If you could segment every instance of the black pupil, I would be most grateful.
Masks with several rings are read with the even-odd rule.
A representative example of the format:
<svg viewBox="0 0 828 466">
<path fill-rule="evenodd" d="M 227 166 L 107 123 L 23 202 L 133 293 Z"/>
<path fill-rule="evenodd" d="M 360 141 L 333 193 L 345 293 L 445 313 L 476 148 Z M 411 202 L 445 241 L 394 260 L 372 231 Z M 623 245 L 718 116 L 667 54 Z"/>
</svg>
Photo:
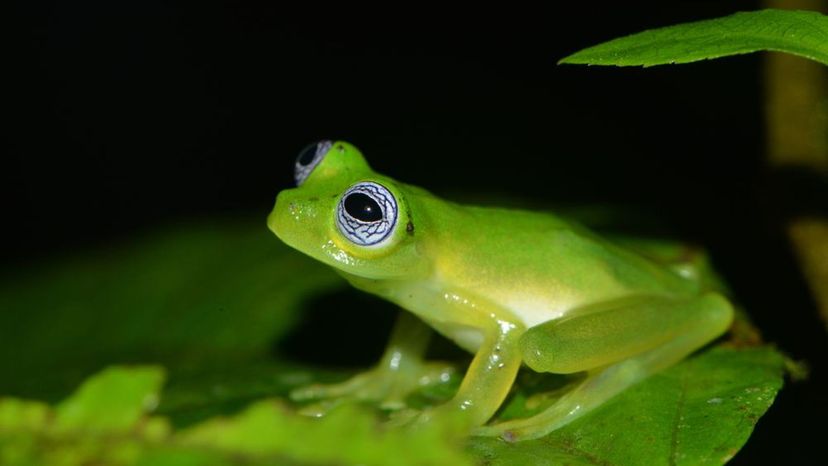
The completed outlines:
<svg viewBox="0 0 828 466">
<path fill-rule="evenodd" d="M 300 154 L 297 159 L 297 163 L 303 166 L 306 166 L 312 163 L 317 151 L 318 144 L 314 143 L 305 148 Z"/>
<path fill-rule="evenodd" d="M 348 214 L 354 218 L 364 222 L 373 222 L 382 220 L 383 216 L 380 206 L 376 201 L 366 194 L 360 193 L 352 193 L 345 198 L 344 203 L 344 207 Z"/>
</svg>

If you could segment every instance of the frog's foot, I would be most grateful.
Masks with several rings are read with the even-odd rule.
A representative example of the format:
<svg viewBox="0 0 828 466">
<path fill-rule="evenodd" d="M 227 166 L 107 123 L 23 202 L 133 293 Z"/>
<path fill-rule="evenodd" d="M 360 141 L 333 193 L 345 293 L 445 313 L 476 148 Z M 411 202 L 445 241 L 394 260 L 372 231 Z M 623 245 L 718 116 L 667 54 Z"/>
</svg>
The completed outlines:
<svg viewBox="0 0 828 466">
<path fill-rule="evenodd" d="M 406 406 L 405 400 L 412 393 L 423 388 L 448 382 L 456 369 L 451 365 L 439 363 L 422 363 L 395 370 L 382 366 L 357 375 L 341 383 L 326 385 L 319 384 L 298 388 L 290 393 L 290 398 L 295 401 L 310 401 L 315 400 L 319 402 L 304 407 L 300 412 L 313 416 L 320 416 L 343 402 L 372 402 L 379 403 L 380 408 L 388 410 L 399 410 Z"/>
<path fill-rule="evenodd" d="M 398 427 L 413 426 L 418 424 L 423 417 L 423 411 L 411 408 L 404 408 L 391 412 L 384 426 L 393 428 Z"/>
<path fill-rule="evenodd" d="M 527 418 L 511 420 L 489 426 L 485 426 L 475 429 L 473 435 L 496 436 L 508 442 L 512 442 L 539 438 L 565 426 L 593 410 L 625 389 L 643 379 L 648 373 L 635 361 L 626 361 L 612 366 L 588 378 L 574 389 L 564 395 L 550 406 L 538 414 Z"/>
<path fill-rule="evenodd" d="M 404 408 L 390 413 L 388 419 L 385 423 L 385 427 L 396 428 L 418 429 L 434 423 L 448 423 L 455 429 L 459 431 L 470 432 L 474 427 L 472 419 L 465 415 L 464 411 L 458 409 L 450 404 L 442 404 L 435 406 L 427 407 L 423 409 Z"/>
<path fill-rule="evenodd" d="M 556 388 L 531 394 L 526 400 L 524 404 L 524 408 L 531 411 L 536 411 L 545 409 L 560 400 L 565 395 L 577 387 L 582 380 L 579 378 L 574 378 L 565 382 L 560 386 Z"/>
<path fill-rule="evenodd" d="M 513 442 L 521 440 L 527 440 L 542 437 L 574 420 L 574 415 L 578 408 L 559 401 L 546 410 L 534 416 L 528 418 L 511 420 L 492 425 L 479 427 L 473 430 L 472 435 L 498 437 L 508 442 Z"/>
</svg>

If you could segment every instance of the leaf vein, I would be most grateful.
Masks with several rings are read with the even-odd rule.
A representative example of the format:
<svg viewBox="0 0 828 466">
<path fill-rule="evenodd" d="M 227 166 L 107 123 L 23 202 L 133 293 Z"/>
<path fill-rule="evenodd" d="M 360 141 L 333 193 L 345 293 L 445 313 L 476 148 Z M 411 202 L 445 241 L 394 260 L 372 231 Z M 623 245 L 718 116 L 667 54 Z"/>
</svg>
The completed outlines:
<svg viewBox="0 0 828 466">
<path fill-rule="evenodd" d="M 581 449 L 568 442 L 549 442 L 550 446 L 559 448 L 566 453 L 586 460 L 591 464 L 601 466 L 617 466 L 613 463 L 609 462 L 609 461 L 587 451 Z"/>
<path fill-rule="evenodd" d="M 686 402 L 687 382 L 687 375 L 682 373 L 680 380 L 680 386 L 679 397 L 677 401 L 676 412 L 671 431 L 670 452 L 669 463 L 671 466 L 675 466 L 678 453 L 678 437 Z"/>
</svg>

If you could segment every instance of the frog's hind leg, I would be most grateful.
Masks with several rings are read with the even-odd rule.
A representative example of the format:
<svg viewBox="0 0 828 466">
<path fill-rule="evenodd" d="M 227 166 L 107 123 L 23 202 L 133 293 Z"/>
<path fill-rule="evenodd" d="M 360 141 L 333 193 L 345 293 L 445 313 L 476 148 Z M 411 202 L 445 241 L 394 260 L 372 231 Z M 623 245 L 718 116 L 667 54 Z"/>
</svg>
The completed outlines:
<svg viewBox="0 0 828 466">
<path fill-rule="evenodd" d="M 698 284 L 700 291 L 713 291 L 725 294 L 730 294 L 727 285 L 712 266 L 709 255 L 703 248 L 682 242 L 666 240 L 648 239 L 643 239 L 635 237 L 612 237 L 612 242 L 637 253 L 671 270 L 675 273 Z"/>
<path fill-rule="evenodd" d="M 565 373 L 587 371 L 587 376 L 580 384 L 564 395 L 544 411 L 530 418 L 514 420 L 479 428 L 475 433 L 481 435 L 498 435 L 508 441 L 514 441 L 538 438 L 564 426 L 602 404 L 620 392 L 650 375 L 674 364 L 724 332 L 732 320 L 732 308 L 727 300 L 716 294 L 711 293 L 699 297 L 687 299 L 651 298 L 624 300 L 601 310 L 542 325 L 529 330 L 521 342 L 526 364 L 536 370 Z"/>
</svg>

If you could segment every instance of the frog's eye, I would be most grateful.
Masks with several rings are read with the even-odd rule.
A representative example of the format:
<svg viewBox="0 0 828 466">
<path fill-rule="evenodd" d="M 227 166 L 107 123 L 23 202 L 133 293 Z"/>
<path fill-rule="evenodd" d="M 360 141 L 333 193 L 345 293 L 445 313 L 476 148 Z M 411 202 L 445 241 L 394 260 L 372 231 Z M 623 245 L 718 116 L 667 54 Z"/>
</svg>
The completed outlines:
<svg viewBox="0 0 828 466">
<path fill-rule="evenodd" d="M 360 182 L 349 188 L 343 195 L 337 208 L 336 223 L 341 233 L 348 239 L 357 245 L 366 246 L 377 246 L 390 237 L 397 222 L 397 202 L 392 193 L 382 185 L 372 182 Z"/>
<path fill-rule="evenodd" d="M 297 186 L 301 185 L 314 169 L 322 160 L 332 147 L 332 142 L 328 140 L 324 140 L 312 144 L 303 149 L 297 157 L 294 170 L 294 176 Z"/>
</svg>

